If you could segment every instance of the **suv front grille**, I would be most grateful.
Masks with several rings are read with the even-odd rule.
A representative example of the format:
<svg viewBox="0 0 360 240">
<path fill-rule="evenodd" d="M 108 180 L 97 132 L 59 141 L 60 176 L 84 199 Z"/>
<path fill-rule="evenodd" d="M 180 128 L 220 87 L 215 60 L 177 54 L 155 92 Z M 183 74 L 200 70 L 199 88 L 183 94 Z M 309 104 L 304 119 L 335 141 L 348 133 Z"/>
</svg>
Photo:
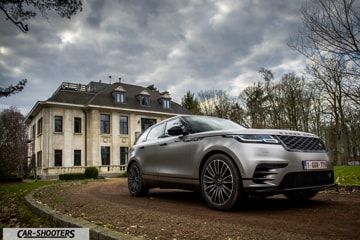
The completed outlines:
<svg viewBox="0 0 360 240">
<path fill-rule="evenodd" d="M 277 135 L 278 138 L 281 142 L 287 151 L 293 151 L 314 152 L 326 152 L 327 150 L 325 145 L 321 139 L 316 137 L 309 137 L 295 136 L 281 135 Z"/>
</svg>

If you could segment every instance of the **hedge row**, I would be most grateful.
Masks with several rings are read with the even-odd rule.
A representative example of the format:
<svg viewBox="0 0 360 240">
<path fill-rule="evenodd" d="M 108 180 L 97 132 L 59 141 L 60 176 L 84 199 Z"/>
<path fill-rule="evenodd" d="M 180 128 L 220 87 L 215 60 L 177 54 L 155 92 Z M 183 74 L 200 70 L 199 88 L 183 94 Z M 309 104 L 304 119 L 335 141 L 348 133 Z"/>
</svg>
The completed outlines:
<svg viewBox="0 0 360 240">
<path fill-rule="evenodd" d="M 85 177 L 84 173 L 70 173 L 66 174 L 60 174 L 59 176 L 59 180 L 80 180 L 85 179 Z"/>
<path fill-rule="evenodd" d="M 0 177 L 0 182 L 5 183 L 11 183 L 18 182 L 22 182 L 23 178 L 21 177 L 12 176 L 9 176 L 5 177 Z"/>
<path fill-rule="evenodd" d="M 60 174 L 59 177 L 60 180 L 75 180 L 90 179 L 94 179 L 98 178 L 98 169 L 95 167 L 87 167 L 84 173 L 76 173 Z"/>
</svg>

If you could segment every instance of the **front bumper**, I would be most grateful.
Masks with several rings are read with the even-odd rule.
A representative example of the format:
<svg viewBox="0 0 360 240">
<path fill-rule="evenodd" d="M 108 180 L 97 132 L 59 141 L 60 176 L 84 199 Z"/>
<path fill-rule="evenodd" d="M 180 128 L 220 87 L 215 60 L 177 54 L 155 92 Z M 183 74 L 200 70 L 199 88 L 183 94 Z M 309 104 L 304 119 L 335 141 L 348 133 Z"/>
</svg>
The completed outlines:
<svg viewBox="0 0 360 240">
<path fill-rule="evenodd" d="M 245 192 L 269 193 L 281 193 L 293 191 L 319 190 L 323 190 L 323 189 L 335 186 L 334 181 L 334 172 L 331 170 L 326 171 L 292 172 L 286 174 L 278 186 L 264 186 L 264 184 L 253 185 L 250 187 L 245 187 Z"/>
</svg>

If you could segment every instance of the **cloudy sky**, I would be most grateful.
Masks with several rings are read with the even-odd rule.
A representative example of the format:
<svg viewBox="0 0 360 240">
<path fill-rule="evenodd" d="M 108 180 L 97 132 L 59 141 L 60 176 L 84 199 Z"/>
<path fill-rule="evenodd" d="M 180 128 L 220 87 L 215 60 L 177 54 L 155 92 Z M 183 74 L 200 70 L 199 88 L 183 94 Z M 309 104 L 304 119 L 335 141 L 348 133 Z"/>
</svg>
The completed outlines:
<svg viewBox="0 0 360 240">
<path fill-rule="evenodd" d="M 25 78 L 29 81 L 23 92 L 6 98 L 0 98 L 0 110 L 13 106 L 17 107 L 23 114 L 27 114 L 37 101 L 43 101 L 50 97 L 62 82 L 69 82 L 86 84 L 93 81 L 109 82 L 109 75 L 113 83 L 121 77 L 122 82 L 144 86 L 153 84 L 161 91 L 168 90 L 174 101 L 179 103 L 188 90 L 196 94 L 202 90 L 222 89 L 235 97 L 246 87 L 263 79 L 258 72 L 262 66 L 273 71 L 277 81 L 285 73 L 290 72 L 303 73 L 305 65 L 304 58 L 286 45 L 286 41 L 292 36 L 296 35 L 301 24 L 301 16 L 300 11 L 303 1 L 263 0 L 137 0 L 111 0 L 107 1 L 83 0 L 83 11 L 69 20 L 61 18 L 55 14 L 50 14 L 47 20 L 39 15 L 29 22 L 29 33 L 23 33 L 0 12 L 0 87 L 6 87 Z"/>
</svg>

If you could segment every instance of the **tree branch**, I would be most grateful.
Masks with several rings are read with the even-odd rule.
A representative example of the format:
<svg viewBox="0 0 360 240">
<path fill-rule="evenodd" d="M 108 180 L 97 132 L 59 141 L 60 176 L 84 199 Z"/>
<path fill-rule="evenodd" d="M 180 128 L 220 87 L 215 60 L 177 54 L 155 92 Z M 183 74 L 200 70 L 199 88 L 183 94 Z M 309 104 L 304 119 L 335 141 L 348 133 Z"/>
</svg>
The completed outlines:
<svg viewBox="0 0 360 240">
<path fill-rule="evenodd" d="M 0 5 L 0 9 L 6 14 L 7 18 L 8 19 L 16 25 L 21 31 L 25 33 L 29 31 L 28 26 L 26 23 L 25 25 L 20 21 L 16 21 L 11 17 L 10 16 L 5 9 L 1 6 Z"/>
<path fill-rule="evenodd" d="M 0 88 L 0 98 L 3 97 L 7 97 L 13 94 L 15 94 L 21 92 L 24 88 L 27 82 L 27 79 L 22 79 L 24 80 L 18 81 L 20 82 L 16 85 L 15 86 L 11 85 L 9 87 L 5 88 Z"/>
</svg>

